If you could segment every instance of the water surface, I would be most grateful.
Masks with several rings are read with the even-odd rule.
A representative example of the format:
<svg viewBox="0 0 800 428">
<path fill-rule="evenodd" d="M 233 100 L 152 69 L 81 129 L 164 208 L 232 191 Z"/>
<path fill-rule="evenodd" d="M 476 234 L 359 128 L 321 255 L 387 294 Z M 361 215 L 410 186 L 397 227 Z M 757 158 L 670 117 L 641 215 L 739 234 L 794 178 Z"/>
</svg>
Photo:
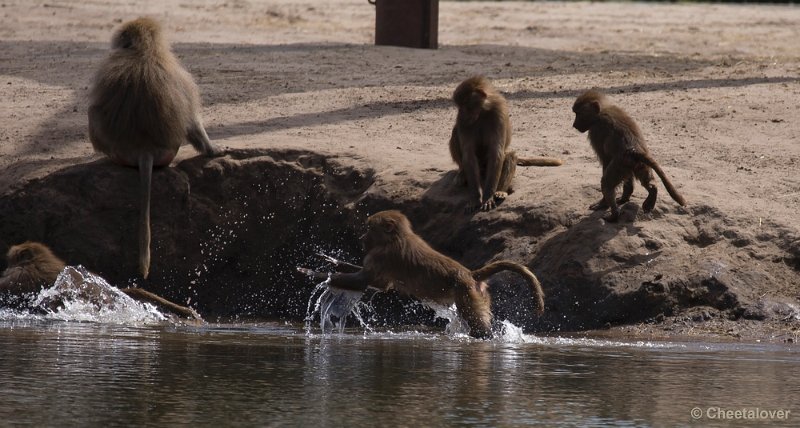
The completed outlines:
<svg viewBox="0 0 800 428">
<path fill-rule="evenodd" d="M 708 419 L 708 408 L 790 410 L 790 418 L 768 420 L 770 426 L 796 426 L 800 420 L 799 388 L 795 376 L 800 366 L 800 354 L 793 345 L 678 342 L 633 342 L 523 335 L 511 326 L 503 337 L 488 342 L 436 331 L 370 331 L 347 328 L 341 333 L 323 334 L 302 324 L 258 323 L 187 325 L 160 322 L 135 325 L 0 316 L 0 425 L 69 426 L 191 425 L 208 426 L 513 426 L 536 424 L 551 426 L 668 426 L 683 425 L 752 426 L 760 421 Z M 702 408 L 703 416 L 698 422 L 690 416 L 693 408 Z"/>
</svg>

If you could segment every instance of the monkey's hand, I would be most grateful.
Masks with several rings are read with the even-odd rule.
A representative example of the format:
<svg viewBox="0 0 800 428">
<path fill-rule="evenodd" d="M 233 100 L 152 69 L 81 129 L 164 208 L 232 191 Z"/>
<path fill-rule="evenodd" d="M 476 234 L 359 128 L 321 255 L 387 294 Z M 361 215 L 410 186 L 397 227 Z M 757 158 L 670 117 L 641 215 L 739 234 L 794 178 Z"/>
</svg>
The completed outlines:
<svg viewBox="0 0 800 428">
<path fill-rule="evenodd" d="M 369 286 L 370 282 L 370 276 L 363 270 L 353 273 L 345 273 L 339 272 L 331 274 L 319 272 L 307 268 L 297 267 L 297 271 L 308 276 L 316 281 L 325 281 L 330 279 L 328 286 L 334 288 L 356 291 L 365 291 Z"/>
<path fill-rule="evenodd" d="M 328 273 L 318 272 L 314 270 L 298 266 L 297 268 L 296 268 L 298 272 L 303 274 L 316 281 L 324 281 L 328 279 L 329 275 Z"/>
<path fill-rule="evenodd" d="M 338 267 L 341 267 L 348 271 L 353 272 L 360 271 L 362 267 L 345 261 L 339 260 L 333 257 L 317 251 L 316 255 L 333 264 Z"/>
</svg>

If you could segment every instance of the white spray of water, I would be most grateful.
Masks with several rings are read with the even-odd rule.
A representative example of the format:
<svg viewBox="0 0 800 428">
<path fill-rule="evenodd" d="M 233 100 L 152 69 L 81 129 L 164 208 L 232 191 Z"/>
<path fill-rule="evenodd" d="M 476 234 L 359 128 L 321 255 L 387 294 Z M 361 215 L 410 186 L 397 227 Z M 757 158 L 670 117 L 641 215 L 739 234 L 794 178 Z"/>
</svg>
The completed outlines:
<svg viewBox="0 0 800 428">
<path fill-rule="evenodd" d="M 434 302 L 423 302 L 425 305 L 434 310 L 436 317 L 448 320 L 449 322 L 445 328 L 445 335 L 456 338 L 470 338 L 469 333 L 470 329 L 466 322 L 459 316 L 455 304 L 448 306 L 441 305 Z M 538 341 L 536 336 L 525 334 L 522 328 L 517 326 L 508 320 L 504 320 L 492 330 L 496 330 L 492 340 L 505 343 L 530 343 Z"/>
<path fill-rule="evenodd" d="M 463 319 L 458 314 L 455 304 L 447 306 L 431 301 L 423 301 L 422 304 L 433 310 L 436 317 L 449 321 L 445 328 L 445 335 L 452 337 L 466 337 L 469 333 L 469 327 Z"/>
<path fill-rule="evenodd" d="M 536 336 L 524 334 L 523 329 L 506 320 L 503 320 L 500 325 L 500 330 L 496 337 L 497 340 L 506 343 L 530 343 L 536 340 Z"/>
<path fill-rule="evenodd" d="M 363 328 L 370 329 L 368 325 L 363 319 L 360 312 L 360 305 L 363 292 L 337 289 L 329 287 L 330 277 L 316 286 L 309 299 L 305 321 L 306 325 L 306 334 L 311 334 L 311 325 L 315 315 L 319 315 L 320 323 L 320 328 L 323 334 L 332 332 L 335 330 L 339 333 L 343 333 L 348 315 L 353 314 Z M 314 307 L 312 312 L 312 302 L 315 302 Z M 315 301 L 315 296 L 319 293 L 319 294 Z"/>
<path fill-rule="evenodd" d="M 117 288 L 112 286 L 101 277 L 90 272 L 81 266 L 67 266 L 62 270 L 53 286 L 42 290 L 33 301 L 33 305 L 44 309 L 45 313 L 41 315 L 33 314 L 5 309 L 0 312 L 0 320 L 18 320 L 22 319 L 35 320 L 87 321 L 91 322 L 121 324 L 154 324 L 163 322 L 168 319 L 151 304 L 139 302 L 131 298 Z M 50 309 L 53 302 L 62 302 L 54 309 Z"/>
</svg>

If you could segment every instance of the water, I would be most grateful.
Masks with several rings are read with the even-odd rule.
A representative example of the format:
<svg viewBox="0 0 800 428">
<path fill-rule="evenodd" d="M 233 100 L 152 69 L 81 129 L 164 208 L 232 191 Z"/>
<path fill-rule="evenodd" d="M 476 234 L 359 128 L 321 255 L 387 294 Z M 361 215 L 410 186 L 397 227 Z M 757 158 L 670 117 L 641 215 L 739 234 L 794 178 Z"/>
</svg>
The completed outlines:
<svg viewBox="0 0 800 428">
<path fill-rule="evenodd" d="M 46 310 L 42 319 L 78 321 L 89 321 L 109 323 L 132 324 L 140 324 L 157 323 L 167 320 L 166 316 L 160 312 L 151 304 L 138 302 L 110 284 L 103 278 L 89 271 L 81 266 L 66 266 L 60 273 L 52 287 L 44 289 L 33 299 L 33 305 L 44 308 L 51 306 L 47 302 L 59 302 L 58 307 Z M 17 314 L 18 317 L 27 318 L 28 314 Z"/>
<path fill-rule="evenodd" d="M 446 329 L 374 329 L 358 316 L 346 327 L 342 320 L 361 309 L 361 293 L 329 290 L 324 282 L 311 295 L 306 323 L 293 324 L 262 322 L 190 324 L 179 322 L 125 296 L 84 270 L 67 268 L 53 288 L 42 292 L 39 299 L 57 296 L 66 302 L 64 308 L 40 316 L 0 309 L 0 426 L 322 426 L 608 426 L 748 426 L 767 423 L 771 426 L 797 426 L 800 421 L 800 387 L 794 375 L 800 367 L 800 352 L 794 344 L 723 343 L 634 341 L 570 337 L 545 337 L 526 334 L 510 323 L 503 323 L 498 338 L 488 341 L 472 340 L 454 318 L 452 308 L 435 307 L 437 315 L 453 320 Z M 91 292 L 110 296 L 105 305 L 90 301 L 74 285 L 88 285 Z M 745 409 L 762 419 L 719 419 Z"/>
<path fill-rule="evenodd" d="M 337 332 L 343 334 L 347 319 L 351 314 L 363 328 L 370 329 L 369 325 L 363 320 L 360 309 L 365 304 L 361 302 L 363 292 L 338 289 L 328 287 L 329 279 L 318 284 L 313 291 L 308 303 L 306 318 L 306 332 L 310 334 L 314 318 L 319 319 L 321 333 Z"/>
<path fill-rule="evenodd" d="M 800 389 L 795 376 L 800 366 L 800 353 L 794 345 L 678 342 L 635 342 L 579 338 L 538 337 L 521 333 L 508 326 L 506 334 L 492 341 L 480 341 L 436 331 L 366 331 L 361 328 L 346 328 L 343 333 L 323 334 L 316 327 L 307 333 L 305 324 L 262 323 L 183 325 L 165 322 L 134 325 L 11 317 L 0 318 L 0 425 L 65 426 L 127 426 L 150 425 L 247 426 L 512 426 L 536 424 L 551 426 L 668 426 L 693 424 L 691 409 L 759 407 L 768 410 L 790 409 L 790 419 L 770 421 L 770 425 L 797 426 L 800 416 Z M 713 421 L 704 416 L 696 426 L 752 426 L 754 421 Z"/>
</svg>

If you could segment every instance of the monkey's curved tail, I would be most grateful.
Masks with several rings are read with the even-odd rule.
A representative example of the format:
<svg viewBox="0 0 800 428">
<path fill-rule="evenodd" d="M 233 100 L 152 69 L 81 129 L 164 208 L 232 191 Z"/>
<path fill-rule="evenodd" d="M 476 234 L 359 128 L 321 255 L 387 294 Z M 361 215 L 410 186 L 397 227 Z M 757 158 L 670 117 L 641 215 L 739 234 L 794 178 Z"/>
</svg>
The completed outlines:
<svg viewBox="0 0 800 428">
<path fill-rule="evenodd" d="M 141 288 L 135 287 L 120 289 L 125 294 L 134 299 L 142 302 L 151 303 L 161 308 L 180 316 L 191 319 L 202 320 L 202 318 L 194 309 L 185 306 L 179 305 L 164 298 Z"/>
<path fill-rule="evenodd" d="M 680 206 L 685 206 L 686 202 L 682 195 L 680 195 L 666 175 L 655 160 L 647 153 L 633 152 L 636 158 L 640 161 L 646 164 L 653 169 L 660 178 L 669 194 Z"/>
<path fill-rule="evenodd" d="M 564 162 L 560 159 L 556 158 L 542 157 L 524 158 L 518 157 L 516 164 L 519 166 L 561 166 Z"/>
<path fill-rule="evenodd" d="M 510 261 L 497 261 L 488 264 L 481 268 L 470 272 L 476 281 L 482 281 L 497 273 L 504 271 L 510 271 L 518 274 L 526 279 L 530 285 L 537 303 L 537 313 L 541 315 L 544 311 L 544 293 L 538 278 L 526 267 L 518 263 Z"/>
<path fill-rule="evenodd" d="M 150 210 L 151 184 L 153 165 L 153 153 L 148 153 L 139 155 L 140 191 L 140 210 L 139 233 L 139 264 L 140 272 L 146 280 L 147 276 L 148 278 L 150 265 L 150 243 L 151 239 L 150 224 Z"/>
</svg>

